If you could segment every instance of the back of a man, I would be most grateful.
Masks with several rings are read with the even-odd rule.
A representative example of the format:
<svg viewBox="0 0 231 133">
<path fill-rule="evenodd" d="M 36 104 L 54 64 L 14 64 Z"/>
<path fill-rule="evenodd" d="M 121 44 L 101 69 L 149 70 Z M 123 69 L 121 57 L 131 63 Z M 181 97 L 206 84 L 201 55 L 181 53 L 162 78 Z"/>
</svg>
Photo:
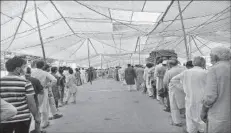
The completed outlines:
<svg viewBox="0 0 231 133">
<path fill-rule="evenodd" d="M 200 115 L 200 114 L 202 107 L 202 98 L 203 96 L 206 83 L 206 80 L 207 72 L 204 68 L 206 63 L 205 64 L 205 60 L 203 57 L 197 56 L 199 57 L 194 57 L 193 62 L 194 67 L 190 69 L 186 70 L 180 74 L 173 78 L 176 79 L 181 79 L 182 82 L 183 80 L 183 88 L 186 95 L 185 97 L 186 113 L 186 122 L 187 132 L 191 133 L 192 132 L 204 132 L 205 130 L 205 123 L 201 120 Z"/>
<path fill-rule="evenodd" d="M 52 113 L 53 111 L 55 107 L 53 104 L 49 104 L 49 102 L 50 101 L 48 95 L 50 91 L 49 92 L 49 88 L 51 88 L 51 86 L 57 83 L 57 82 L 56 78 L 49 73 L 45 71 L 44 71 L 41 69 L 45 66 L 45 62 L 41 61 L 38 61 L 36 64 L 37 69 L 32 69 L 31 77 L 38 79 L 43 87 L 44 91 L 44 96 L 42 101 L 43 101 L 39 109 L 41 114 L 42 120 L 42 124 L 41 122 L 42 128 L 44 128 L 48 127 L 50 123 L 49 122 L 48 118 L 49 114 L 49 105 L 50 105 Z M 52 95 L 53 97 L 53 94 Z"/>
<path fill-rule="evenodd" d="M 165 72 L 167 73 L 165 73 L 163 81 L 164 87 L 166 89 L 169 91 L 168 88 L 169 90 L 168 86 L 169 88 L 169 84 L 172 78 L 177 75 L 184 71 L 186 68 L 182 66 L 178 65 L 178 61 L 174 59 L 173 59 L 169 61 L 170 69 Z M 163 110 L 169 112 L 170 112 L 170 106 L 169 95 L 167 95 L 167 107 Z"/>
<path fill-rule="evenodd" d="M 8 72 L 8 75 L 1 78 L 0 87 L 1 85 L 0 92 L 0 98 L 11 104 L 17 109 L 17 114 L 14 116 L 6 120 L 1 122 L 0 128 L 0 132 L 3 133 L 29 133 L 29 129 L 31 120 L 31 113 L 32 113 L 34 117 L 36 122 L 40 122 L 40 120 L 36 106 L 34 99 L 34 89 L 31 83 L 21 76 L 25 74 L 26 63 L 25 60 L 24 60 L 19 57 L 15 57 L 11 59 L 9 59 L 6 63 L 6 68 Z"/>
</svg>

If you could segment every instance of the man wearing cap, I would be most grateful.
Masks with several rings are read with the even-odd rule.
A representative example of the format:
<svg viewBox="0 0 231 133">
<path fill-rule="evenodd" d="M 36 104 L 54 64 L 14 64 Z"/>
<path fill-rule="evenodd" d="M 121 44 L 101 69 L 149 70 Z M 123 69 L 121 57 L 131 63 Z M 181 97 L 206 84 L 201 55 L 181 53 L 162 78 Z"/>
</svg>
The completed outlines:
<svg viewBox="0 0 231 133">
<path fill-rule="evenodd" d="M 154 78 L 155 80 L 156 78 L 156 88 L 157 96 L 157 100 L 160 100 L 161 105 L 162 104 L 164 103 L 164 99 L 158 95 L 158 91 L 163 88 L 163 80 L 165 73 L 167 69 L 167 65 L 166 67 L 167 63 L 166 58 L 162 58 L 164 59 L 159 59 L 157 63 L 158 63 L 158 64 L 155 69 Z"/>
</svg>

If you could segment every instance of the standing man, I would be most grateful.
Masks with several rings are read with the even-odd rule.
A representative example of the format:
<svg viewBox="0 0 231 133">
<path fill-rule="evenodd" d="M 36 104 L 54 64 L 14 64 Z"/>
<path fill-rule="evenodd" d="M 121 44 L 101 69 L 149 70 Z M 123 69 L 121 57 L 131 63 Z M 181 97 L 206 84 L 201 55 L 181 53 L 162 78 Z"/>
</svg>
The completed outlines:
<svg viewBox="0 0 231 133">
<path fill-rule="evenodd" d="M 49 122 L 49 99 L 48 95 L 49 89 L 50 88 L 57 82 L 56 78 L 49 73 L 45 71 L 42 70 L 45 64 L 46 63 L 42 61 L 38 61 L 36 64 L 36 66 L 37 68 L 32 70 L 31 76 L 38 79 L 43 87 L 44 89 L 44 95 L 43 102 L 40 108 L 40 111 L 42 119 L 42 128 L 44 128 L 48 127 L 50 123 Z M 58 117 L 57 115 L 56 117 Z"/>
<path fill-rule="evenodd" d="M 136 74 L 134 70 L 131 66 L 131 64 L 126 65 L 129 67 L 125 69 L 125 79 L 127 84 L 129 88 L 129 92 L 130 91 L 134 88 L 136 76 Z"/>
<path fill-rule="evenodd" d="M 154 75 L 154 79 L 156 79 L 156 91 L 158 95 L 158 91 L 164 87 L 163 84 L 163 80 L 165 73 L 167 69 L 167 62 L 165 59 L 164 61 L 161 59 L 158 60 L 158 65 L 156 66 Z M 157 95 L 157 100 L 159 100 L 161 104 L 164 104 L 164 99 L 161 97 Z"/>
<path fill-rule="evenodd" d="M 115 70 L 115 77 L 116 81 L 120 81 L 119 78 L 119 67 L 117 66 Z"/>
<path fill-rule="evenodd" d="M 205 123 L 201 120 L 200 116 L 200 112 L 202 108 L 202 102 L 201 104 L 203 93 L 204 95 L 204 89 L 206 84 L 206 80 L 207 72 L 205 69 L 206 62 L 204 58 L 199 56 L 193 59 L 193 63 L 194 67 L 190 69 L 186 70 L 180 74 L 176 76 L 171 80 L 174 80 L 183 81 L 183 88 L 186 95 L 185 99 L 186 111 L 186 122 L 187 132 L 192 133 L 200 132 L 204 132 L 205 130 Z"/>
<path fill-rule="evenodd" d="M 36 123 L 40 123 L 40 117 L 36 105 L 34 97 L 35 94 L 34 89 L 31 83 L 21 76 L 25 74 L 27 66 L 26 62 L 24 59 L 15 56 L 11 59 L 8 60 L 5 65 L 8 72 L 8 75 L 1 78 L 0 86 L 0 91 L 1 91 L 0 95 L 1 99 L 2 99 L 11 104 L 17 109 L 17 114 L 14 116 L 6 120 L 2 121 L 1 120 L 0 128 L 0 132 L 3 133 L 29 133 L 29 131 L 31 120 L 31 112 L 34 117 L 34 119 Z M 36 131 L 36 133 L 40 132 Z"/>
<path fill-rule="evenodd" d="M 52 67 L 51 70 L 51 75 L 52 75 L 56 78 L 57 82 L 57 83 L 52 86 L 52 91 L 54 98 L 56 107 L 58 110 L 59 105 L 58 107 L 58 102 L 60 98 L 59 88 L 60 82 L 60 77 L 57 75 L 58 69 L 57 67 Z"/>
<path fill-rule="evenodd" d="M 231 82 L 230 84 L 231 78 L 231 54 L 230 49 L 222 47 L 216 47 L 211 50 L 210 58 L 213 65 L 209 70 L 207 76 L 205 91 L 205 93 L 203 99 L 203 107 L 201 113 L 201 119 L 208 124 L 208 132 L 217 133 L 230 133 L 231 131 L 231 119 L 230 121 L 231 113 L 230 101 L 231 99 Z"/>
<path fill-rule="evenodd" d="M 184 71 L 185 69 L 185 67 L 178 65 L 178 60 L 174 59 L 173 59 L 169 61 L 169 65 L 170 69 L 166 72 L 163 80 L 164 86 L 163 86 L 165 90 L 165 92 L 168 92 L 169 84 L 172 78 L 177 75 Z M 164 110 L 164 111 L 169 112 L 170 112 L 170 108 L 169 93 L 167 96 L 167 104 L 165 109 Z"/>
<path fill-rule="evenodd" d="M 141 86 L 144 82 L 144 77 L 143 79 L 144 71 L 144 70 L 141 65 L 138 65 L 136 71 L 137 78 L 136 83 L 136 89 L 139 91 L 141 88 Z"/>
<path fill-rule="evenodd" d="M 35 93 L 34 97 L 38 112 L 40 115 L 39 109 L 43 101 L 42 101 L 44 96 L 44 92 L 43 87 L 38 79 L 31 77 L 31 68 L 27 67 L 25 78 L 32 83 L 32 85 L 34 89 Z M 36 130 L 31 132 L 35 132 L 37 130 L 37 131 L 41 131 L 40 127 L 40 123 L 35 123 L 35 128 Z"/>
<path fill-rule="evenodd" d="M 86 83 L 86 77 L 84 68 L 82 68 L 80 72 L 81 74 L 81 78 L 82 84 Z"/>
</svg>

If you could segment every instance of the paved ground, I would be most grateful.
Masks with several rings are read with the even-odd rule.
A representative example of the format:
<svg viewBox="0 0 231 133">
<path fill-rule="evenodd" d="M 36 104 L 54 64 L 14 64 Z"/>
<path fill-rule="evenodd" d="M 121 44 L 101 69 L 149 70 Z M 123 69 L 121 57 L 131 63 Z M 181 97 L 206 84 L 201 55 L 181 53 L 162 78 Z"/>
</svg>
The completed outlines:
<svg viewBox="0 0 231 133">
<path fill-rule="evenodd" d="M 88 84 L 83 85 L 83 88 L 80 88 L 78 92 L 77 105 L 71 104 L 60 108 L 60 109 L 64 116 L 63 118 L 51 121 L 51 126 L 46 129 L 49 133 L 56 133 L 58 132 L 63 133 L 70 132 L 74 133 L 85 132 L 97 132 L 101 133 L 103 132 L 107 133 L 118 132 L 128 132 L 132 133 L 139 132 L 146 133 L 144 132 L 160 133 L 158 132 L 173 133 L 179 133 L 183 130 L 181 128 L 170 125 L 170 114 L 163 111 L 163 108 L 157 101 L 150 98 L 146 95 L 136 91 L 132 92 L 128 92 L 125 86 L 120 83 L 110 79 L 101 79 L 94 81 L 92 85 Z"/>
</svg>

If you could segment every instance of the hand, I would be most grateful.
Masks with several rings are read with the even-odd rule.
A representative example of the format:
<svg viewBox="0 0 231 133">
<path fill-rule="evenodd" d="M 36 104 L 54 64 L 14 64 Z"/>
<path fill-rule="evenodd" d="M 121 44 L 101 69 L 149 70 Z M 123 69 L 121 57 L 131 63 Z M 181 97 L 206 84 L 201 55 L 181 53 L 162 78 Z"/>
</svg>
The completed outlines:
<svg viewBox="0 0 231 133">
<path fill-rule="evenodd" d="M 207 121 L 207 112 L 202 110 L 200 116 L 201 120 L 206 123 Z"/>
<path fill-rule="evenodd" d="M 41 118 L 39 114 L 34 117 L 35 123 L 41 123 Z"/>
</svg>

